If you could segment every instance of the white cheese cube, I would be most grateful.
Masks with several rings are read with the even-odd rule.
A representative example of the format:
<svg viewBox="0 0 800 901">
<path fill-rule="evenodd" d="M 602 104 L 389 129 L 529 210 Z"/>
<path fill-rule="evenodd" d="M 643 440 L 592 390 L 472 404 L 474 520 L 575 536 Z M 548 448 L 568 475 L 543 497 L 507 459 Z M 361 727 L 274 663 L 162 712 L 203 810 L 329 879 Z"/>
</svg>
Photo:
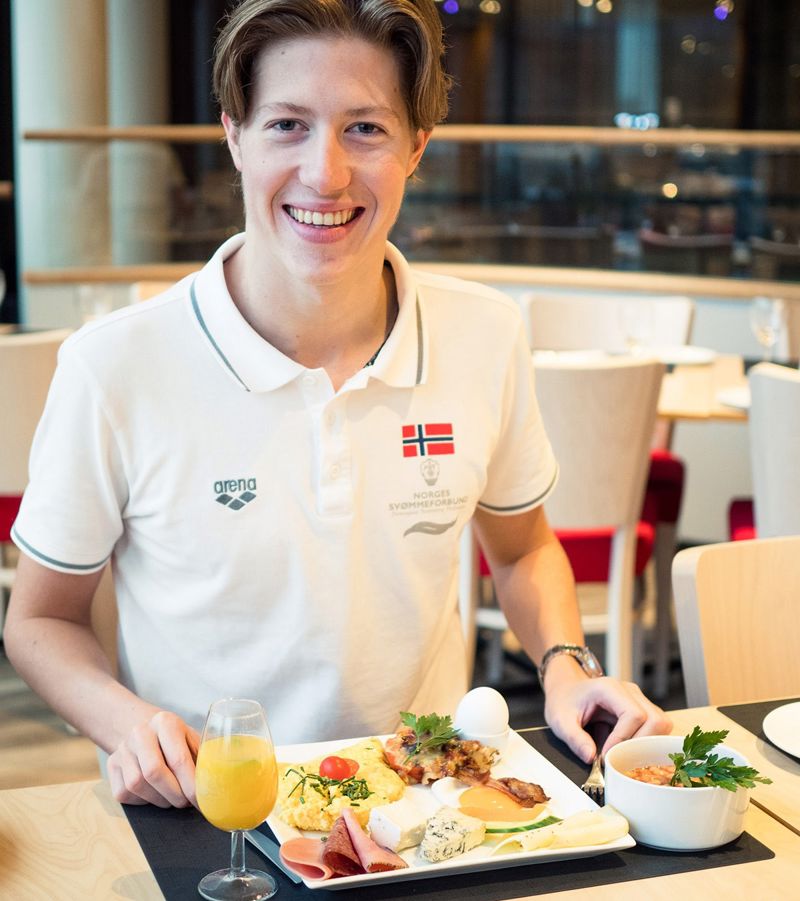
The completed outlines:
<svg viewBox="0 0 800 901">
<path fill-rule="evenodd" d="M 381 846 L 395 852 L 420 844 L 424 835 L 427 817 L 411 799 L 404 797 L 397 801 L 374 808 L 370 812 L 368 827 L 372 839 Z"/>
<path fill-rule="evenodd" d="M 442 807 L 427 823 L 424 836 L 420 846 L 420 855 L 430 862 L 437 862 L 449 859 L 481 844 L 485 836 L 486 824 L 481 820 L 468 816 L 452 808 Z"/>
</svg>

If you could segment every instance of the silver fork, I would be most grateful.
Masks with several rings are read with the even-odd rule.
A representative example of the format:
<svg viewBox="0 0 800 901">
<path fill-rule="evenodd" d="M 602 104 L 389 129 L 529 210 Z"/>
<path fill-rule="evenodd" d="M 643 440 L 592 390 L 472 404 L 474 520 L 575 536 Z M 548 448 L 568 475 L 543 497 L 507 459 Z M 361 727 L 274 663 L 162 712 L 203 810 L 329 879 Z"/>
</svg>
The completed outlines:
<svg viewBox="0 0 800 901">
<path fill-rule="evenodd" d="M 581 789 L 596 803 L 602 806 L 604 802 L 604 793 L 605 787 L 603 773 L 603 759 L 602 750 L 606 740 L 612 729 L 611 724 L 601 721 L 597 721 L 587 724 L 586 729 L 595 741 L 596 751 L 589 774 Z"/>
<path fill-rule="evenodd" d="M 604 804 L 604 792 L 603 761 L 601 752 L 599 748 L 593 760 L 591 769 L 586 781 L 582 784 L 581 789 L 596 803 L 601 806 Z"/>
</svg>

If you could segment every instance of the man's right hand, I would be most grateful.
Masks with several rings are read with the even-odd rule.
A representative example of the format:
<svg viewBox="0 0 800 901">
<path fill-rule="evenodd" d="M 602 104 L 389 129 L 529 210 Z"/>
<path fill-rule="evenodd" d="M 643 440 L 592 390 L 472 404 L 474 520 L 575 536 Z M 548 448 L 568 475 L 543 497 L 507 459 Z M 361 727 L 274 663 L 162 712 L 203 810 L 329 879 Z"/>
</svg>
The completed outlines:
<svg viewBox="0 0 800 901">
<path fill-rule="evenodd" d="M 195 781 L 195 761 L 200 741 L 199 734 L 175 714 L 162 710 L 153 715 L 149 720 L 134 728 L 127 738 L 109 756 L 107 764 L 108 777 L 114 798 L 121 803 L 132 804 L 150 803 L 163 808 L 196 806 Z"/>
</svg>

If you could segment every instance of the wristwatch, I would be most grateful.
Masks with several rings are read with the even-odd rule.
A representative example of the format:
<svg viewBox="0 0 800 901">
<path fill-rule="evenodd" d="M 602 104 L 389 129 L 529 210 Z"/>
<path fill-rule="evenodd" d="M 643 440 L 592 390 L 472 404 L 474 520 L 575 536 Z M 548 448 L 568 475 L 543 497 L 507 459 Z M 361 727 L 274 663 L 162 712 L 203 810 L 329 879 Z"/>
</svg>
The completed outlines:
<svg viewBox="0 0 800 901">
<path fill-rule="evenodd" d="M 540 684 L 544 690 L 544 678 L 547 667 L 553 658 L 560 655 L 572 656 L 590 678 L 596 678 L 604 675 L 603 670 L 596 656 L 588 647 L 565 643 L 552 646 L 545 653 L 537 670 Z"/>
</svg>

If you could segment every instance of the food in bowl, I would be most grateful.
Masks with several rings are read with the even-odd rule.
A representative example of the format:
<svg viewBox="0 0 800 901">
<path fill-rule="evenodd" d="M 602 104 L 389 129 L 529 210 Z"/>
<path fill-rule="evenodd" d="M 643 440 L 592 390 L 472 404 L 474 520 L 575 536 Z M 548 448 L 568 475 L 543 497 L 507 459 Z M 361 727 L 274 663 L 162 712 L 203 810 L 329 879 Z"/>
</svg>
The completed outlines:
<svg viewBox="0 0 800 901">
<path fill-rule="evenodd" d="M 605 800 L 629 821 L 631 834 L 638 842 L 662 849 L 694 851 L 714 848 L 734 840 L 742 833 L 751 790 L 758 782 L 770 782 L 756 772 L 743 756 L 733 749 L 719 743 L 728 735 L 726 731 L 704 733 L 698 726 L 688 736 L 648 736 L 620 742 L 608 751 L 605 758 Z M 666 783 L 640 780 L 630 775 L 635 771 L 660 772 L 665 776 L 672 770 Z"/>
</svg>

